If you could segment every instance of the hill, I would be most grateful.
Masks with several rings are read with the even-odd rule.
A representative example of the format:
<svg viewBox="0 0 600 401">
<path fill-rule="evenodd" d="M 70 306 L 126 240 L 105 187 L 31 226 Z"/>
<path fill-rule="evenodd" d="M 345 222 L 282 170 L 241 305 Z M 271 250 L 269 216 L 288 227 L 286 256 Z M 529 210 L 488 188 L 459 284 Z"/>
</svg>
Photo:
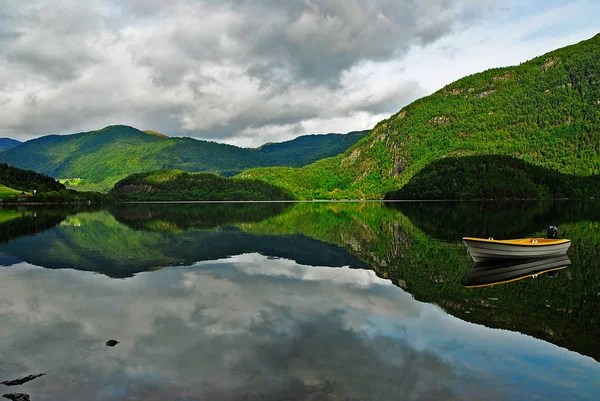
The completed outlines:
<svg viewBox="0 0 600 401">
<path fill-rule="evenodd" d="M 25 170 L 9 166 L 5 163 L 0 163 L 0 184 L 7 186 L 16 190 L 19 192 L 23 191 L 28 192 L 35 190 L 39 192 L 59 191 L 66 188 L 54 179 L 45 175 L 37 173 L 33 171 Z"/>
<path fill-rule="evenodd" d="M 600 198 L 600 175 L 584 177 L 563 174 L 547 168 L 535 166 L 518 159 L 505 156 L 489 155 L 481 156 L 449 157 L 433 162 L 420 171 L 404 186 L 400 190 L 386 194 L 385 199 L 407 199 L 416 200 L 439 199 L 465 200 L 482 199 L 504 199 L 591 198 Z"/>
<path fill-rule="evenodd" d="M 213 174 L 201 173 L 189 173 L 179 170 L 162 170 L 148 173 L 140 173 L 134 174 L 118 182 L 110 193 L 116 200 L 135 201 L 235 201 L 253 200 L 257 201 L 274 200 L 292 200 L 292 196 L 284 190 L 257 180 L 247 180 L 221 177 Z"/>
<path fill-rule="evenodd" d="M 0 151 L 4 151 L 10 149 L 11 149 L 17 146 L 22 143 L 20 141 L 9 138 L 0 138 Z"/>
<path fill-rule="evenodd" d="M 0 163 L 0 200 L 4 202 L 16 202 L 56 203 L 107 202 L 113 200 L 108 196 L 92 192 L 83 193 L 73 190 L 67 189 L 64 185 L 52 178 L 42 174 L 9 166 L 5 163 Z M 22 193 L 26 193 L 26 197 L 22 199 L 17 199 L 16 196 Z"/>
<path fill-rule="evenodd" d="M 535 166 L 546 168 L 564 174 L 586 177 L 600 174 L 600 34 L 590 39 L 549 53 L 513 67 L 497 68 L 463 78 L 422 99 L 415 101 L 388 119 L 378 123 L 368 136 L 339 156 L 322 160 L 299 169 L 289 168 L 261 168 L 244 172 L 240 177 L 257 179 L 286 188 L 301 198 L 367 198 L 382 199 L 387 193 L 399 190 L 428 164 L 449 156 L 461 158 L 466 156 L 485 155 L 498 155 L 515 157 Z"/>
<path fill-rule="evenodd" d="M 252 167 L 285 165 L 299 167 L 324 157 L 328 157 L 341 153 L 365 136 L 367 132 L 358 132 L 345 135 L 338 134 L 316 135 L 301 137 L 289 142 L 266 145 L 257 149 L 250 149 L 189 138 L 171 138 L 153 131 L 144 132 L 128 126 L 115 125 L 100 130 L 69 135 L 49 135 L 28 141 L 15 148 L 0 154 L 0 160 L 14 166 L 34 170 L 56 178 L 65 179 L 79 178 L 82 180 L 68 180 L 78 190 L 108 191 L 115 183 L 131 174 L 164 169 L 177 169 L 193 172 L 210 172 L 230 176 Z"/>
</svg>

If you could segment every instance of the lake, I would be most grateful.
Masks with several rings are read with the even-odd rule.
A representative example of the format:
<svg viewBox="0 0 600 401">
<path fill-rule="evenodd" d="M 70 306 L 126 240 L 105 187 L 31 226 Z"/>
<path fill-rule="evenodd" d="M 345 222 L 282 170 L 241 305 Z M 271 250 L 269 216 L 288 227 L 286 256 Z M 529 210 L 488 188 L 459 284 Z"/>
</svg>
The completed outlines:
<svg viewBox="0 0 600 401">
<path fill-rule="evenodd" d="M 0 381 L 17 379 L 32 374 L 46 373 L 20 386 L 0 386 L 0 394 L 25 393 L 34 400 L 420 400 L 598 400 L 600 394 L 600 202 L 551 202 L 281 203 L 237 204 L 139 204 L 73 208 L 43 207 L 0 210 L 0 368 Z M 500 238 L 544 236 L 548 225 L 558 225 L 560 237 L 574 240 L 568 254 L 571 264 L 564 268 L 523 278 L 511 277 L 500 284 L 469 288 L 464 283 L 472 263 L 460 238 L 467 235 Z M 104 344 L 111 339 L 120 341 L 113 348 Z"/>
</svg>

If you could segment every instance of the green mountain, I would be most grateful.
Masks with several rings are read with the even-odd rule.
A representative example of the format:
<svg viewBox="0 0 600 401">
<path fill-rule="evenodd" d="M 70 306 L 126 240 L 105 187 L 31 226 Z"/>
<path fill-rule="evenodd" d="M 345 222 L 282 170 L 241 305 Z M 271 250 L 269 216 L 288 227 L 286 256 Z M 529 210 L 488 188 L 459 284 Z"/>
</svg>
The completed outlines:
<svg viewBox="0 0 600 401">
<path fill-rule="evenodd" d="M 109 193 L 117 200 L 126 201 L 171 201 L 175 200 L 182 201 L 236 201 L 253 200 L 257 201 L 278 200 L 290 200 L 294 198 L 283 189 L 258 180 L 249 180 L 233 178 L 228 178 L 206 173 L 189 173 L 179 170 L 162 170 L 146 173 L 136 173 L 118 182 Z"/>
<path fill-rule="evenodd" d="M 193 172 L 210 172 L 230 176 L 249 168 L 260 166 L 302 166 L 323 158 L 341 153 L 365 136 L 367 132 L 353 132 L 345 135 L 335 134 L 304 136 L 288 142 L 269 144 L 256 149 L 239 148 L 235 146 L 186 138 L 171 138 L 153 131 L 144 132 L 131 127 L 117 125 L 94 131 L 68 135 L 50 135 L 31 140 L 0 154 L 0 160 L 14 166 L 37 171 L 61 179 L 71 179 L 66 183 L 80 190 L 108 191 L 118 181 L 133 173 L 167 169 L 177 169 Z"/>
<path fill-rule="evenodd" d="M 427 165 L 450 156 L 472 163 L 472 159 L 461 159 L 466 156 L 493 155 L 516 157 L 529 165 L 541 167 L 572 176 L 588 177 L 600 174 L 600 34 L 588 40 L 549 53 L 513 67 L 497 68 L 463 78 L 422 99 L 415 101 L 388 119 L 378 123 L 368 136 L 341 155 L 320 161 L 302 168 L 260 168 L 241 173 L 241 177 L 258 179 L 286 188 L 302 198 L 382 198 L 388 193 L 399 190 Z"/>
<path fill-rule="evenodd" d="M 11 149 L 17 146 L 22 143 L 20 141 L 9 138 L 0 138 L 0 151 L 4 151 L 10 149 Z"/>
</svg>

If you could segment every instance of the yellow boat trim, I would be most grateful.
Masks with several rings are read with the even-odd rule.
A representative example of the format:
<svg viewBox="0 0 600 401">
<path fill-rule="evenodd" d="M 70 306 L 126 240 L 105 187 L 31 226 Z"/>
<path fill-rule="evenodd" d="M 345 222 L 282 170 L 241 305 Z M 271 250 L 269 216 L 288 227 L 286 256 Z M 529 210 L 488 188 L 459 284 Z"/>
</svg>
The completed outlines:
<svg viewBox="0 0 600 401">
<path fill-rule="evenodd" d="M 503 284 L 512 282 L 539 275 L 553 271 L 561 270 L 567 268 L 567 266 L 562 266 L 564 267 L 560 267 L 546 270 L 535 273 L 521 277 L 516 278 L 508 280 L 491 283 L 478 285 L 468 286 L 463 286 L 466 288 L 480 288 L 498 285 L 499 284 Z"/>
<path fill-rule="evenodd" d="M 572 241 L 568 239 L 557 239 L 535 238 L 516 239 L 506 240 L 499 240 L 479 238 L 469 237 L 464 237 L 463 240 L 479 242 L 487 243 L 491 243 L 511 245 L 533 246 L 557 245 L 567 243 Z"/>
</svg>

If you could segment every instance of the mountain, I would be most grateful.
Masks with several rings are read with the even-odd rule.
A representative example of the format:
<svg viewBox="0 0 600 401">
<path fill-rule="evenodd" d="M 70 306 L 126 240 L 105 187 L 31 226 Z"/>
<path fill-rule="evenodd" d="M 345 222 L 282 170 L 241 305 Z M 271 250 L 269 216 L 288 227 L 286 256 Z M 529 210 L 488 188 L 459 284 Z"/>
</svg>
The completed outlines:
<svg viewBox="0 0 600 401">
<path fill-rule="evenodd" d="M 278 160 L 276 166 L 286 166 L 299 167 L 326 158 L 337 155 L 342 153 L 355 144 L 367 135 L 369 131 L 355 131 L 344 134 L 304 135 L 289 141 L 276 143 L 268 143 L 258 148 L 258 152 Z M 299 160 L 301 156 L 301 163 Z"/>
<path fill-rule="evenodd" d="M 0 153 L 0 160 L 14 166 L 34 170 L 61 179 L 72 179 L 67 183 L 79 190 L 89 190 L 108 191 L 118 181 L 133 173 L 167 169 L 177 169 L 193 172 L 209 172 L 230 176 L 249 168 L 260 166 L 303 166 L 321 158 L 328 157 L 341 153 L 364 137 L 367 132 L 355 132 L 344 135 L 338 134 L 316 135 L 301 137 L 289 142 L 269 144 L 256 149 L 250 149 L 189 138 L 171 138 L 153 131 L 141 131 L 129 126 L 115 125 L 100 130 L 69 135 L 49 135 L 28 141 L 13 149 Z"/>
<path fill-rule="evenodd" d="M 11 149 L 22 143 L 20 141 L 9 138 L 0 138 L 0 151 L 4 151 L 10 149 Z"/>
<path fill-rule="evenodd" d="M 301 198 L 368 198 L 379 199 L 400 189 L 427 165 L 447 157 L 459 158 L 459 164 L 473 162 L 465 156 L 492 155 L 515 157 L 525 162 L 520 167 L 525 175 L 531 178 L 529 165 L 541 167 L 570 176 L 588 177 L 600 175 L 600 34 L 588 40 L 549 53 L 513 67 L 497 68 L 463 78 L 422 99 L 415 101 L 388 119 L 378 123 L 368 136 L 339 156 L 322 160 L 301 168 L 259 168 L 242 173 L 239 177 L 259 179 L 289 190 Z"/>
</svg>

